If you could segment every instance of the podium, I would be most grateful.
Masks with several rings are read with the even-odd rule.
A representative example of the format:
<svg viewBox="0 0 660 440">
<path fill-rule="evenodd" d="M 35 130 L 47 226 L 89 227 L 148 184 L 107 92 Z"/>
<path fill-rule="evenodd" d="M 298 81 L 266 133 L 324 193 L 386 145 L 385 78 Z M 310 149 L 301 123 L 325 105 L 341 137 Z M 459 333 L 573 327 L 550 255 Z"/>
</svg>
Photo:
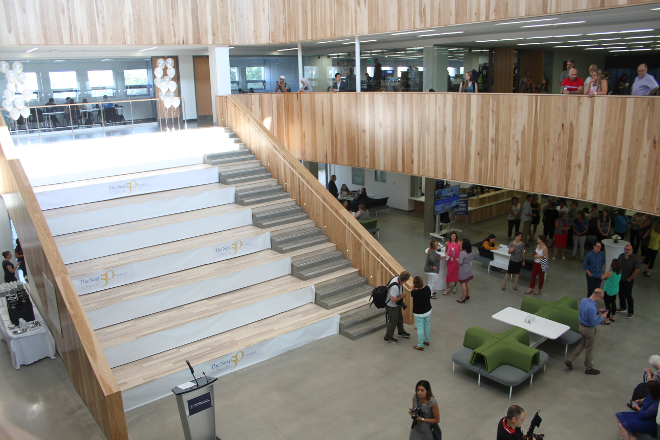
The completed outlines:
<svg viewBox="0 0 660 440">
<path fill-rule="evenodd" d="M 172 391 L 175 394 L 186 440 L 220 440 L 215 433 L 215 422 L 214 399 L 213 384 L 218 378 L 205 376 L 173 388 Z"/>
</svg>

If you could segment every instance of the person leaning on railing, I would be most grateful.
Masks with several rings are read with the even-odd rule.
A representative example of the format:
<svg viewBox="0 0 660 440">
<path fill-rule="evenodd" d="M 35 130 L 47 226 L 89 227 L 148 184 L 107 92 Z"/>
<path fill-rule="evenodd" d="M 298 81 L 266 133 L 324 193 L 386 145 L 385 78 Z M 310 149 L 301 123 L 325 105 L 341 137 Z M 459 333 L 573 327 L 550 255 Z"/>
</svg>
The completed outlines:
<svg viewBox="0 0 660 440">
<path fill-rule="evenodd" d="M 599 95 L 608 95 L 608 83 L 604 78 L 603 74 L 601 70 L 592 70 L 590 73 L 590 80 L 584 90 L 584 94 L 589 96 L 590 98 Z"/>
</svg>

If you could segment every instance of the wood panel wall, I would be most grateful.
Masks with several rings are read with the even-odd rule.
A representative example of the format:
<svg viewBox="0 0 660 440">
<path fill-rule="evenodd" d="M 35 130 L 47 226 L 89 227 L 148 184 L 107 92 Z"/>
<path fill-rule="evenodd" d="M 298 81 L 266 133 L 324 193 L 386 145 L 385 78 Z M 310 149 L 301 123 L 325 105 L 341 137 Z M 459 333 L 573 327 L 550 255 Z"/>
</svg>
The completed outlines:
<svg viewBox="0 0 660 440">
<path fill-rule="evenodd" d="M 492 186 L 577 199 L 660 215 L 660 199 L 657 194 L 660 183 L 660 123 L 660 97 L 611 96 L 591 98 L 580 96 L 528 94 L 503 94 L 409 93 L 364 93 L 244 94 L 234 96 L 248 107 L 259 121 L 266 121 L 272 132 L 298 159 Z"/>
<path fill-rule="evenodd" d="M 514 47 L 498 47 L 494 49 L 493 68 L 493 93 L 510 93 L 513 91 L 514 77 L 514 67 L 515 63 L 514 56 Z"/>
<path fill-rule="evenodd" d="M 258 44 L 279 43 L 352 36 L 450 25 L 565 13 L 651 3 L 658 0 L 375 0 L 335 0 L 328 2 L 309 0 L 33 0 L 28 2 L 0 1 L 0 44 L 59 45 L 103 44 L 112 45 L 137 44 L 161 45 L 170 44 Z"/>
<path fill-rule="evenodd" d="M 193 56 L 194 77 L 197 112 L 197 118 L 200 119 L 200 116 L 208 116 L 208 119 L 212 119 L 212 103 L 213 95 L 211 85 L 209 58 L 208 56 Z"/>
<path fill-rule="evenodd" d="M 78 393 L 108 439 L 127 440 L 128 436 L 120 390 L 95 335 L 62 260 L 31 186 L 18 159 L 7 159 L 8 153 L 14 147 L 3 119 L 0 117 L 0 192 L 5 202 L 23 248 L 26 261 L 33 276 L 29 283 L 40 297 L 42 304 L 48 304 L 43 279 L 44 274 L 55 287 L 62 333 L 58 332 L 50 320 L 48 310 L 39 310 L 51 330 L 72 382 Z"/>
<path fill-rule="evenodd" d="M 362 225 L 358 223 L 300 162 L 247 108 L 243 103 L 232 96 L 216 96 L 216 107 L 219 123 L 231 127 L 262 164 L 295 200 L 330 240 L 352 262 L 352 266 L 359 269 L 361 275 L 367 278 L 369 284 L 373 286 L 386 285 L 392 277 L 401 273 L 404 269 Z M 413 323 L 411 306 L 404 317 L 407 323 Z M 413 284 L 411 279 L 407 288 Z"/>
<path fill-rule="evenodd" d="M 519 51 L 519 59 L 520 63 L 519 68 L 519 80 L 523 78 L 526 70 L 530 70 L 531 75 L 536 87 L 540 86 L 543 78 L 544 62 L 544 56 L 545 52 L 543 49 L 537 50 L 530 50 L 524 49 Z"/>
</svg>

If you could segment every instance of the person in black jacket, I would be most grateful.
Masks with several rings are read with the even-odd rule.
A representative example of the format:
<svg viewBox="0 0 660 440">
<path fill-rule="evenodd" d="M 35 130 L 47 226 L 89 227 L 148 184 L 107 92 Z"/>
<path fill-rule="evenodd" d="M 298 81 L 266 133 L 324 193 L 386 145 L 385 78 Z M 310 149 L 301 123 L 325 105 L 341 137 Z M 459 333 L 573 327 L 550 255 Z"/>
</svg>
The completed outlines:
<svg viewBox="0 0 660 440">
<path fill-rule="evenodd" d="M 368 202 L 369 198 L 367 194 L 367 191 L 365 187 L 362 187 L 360 191 L 356 200 L 355 199 L 356 204 L 365 204 Z"/>
<path fill-rule="evenodd" d="M 2 262 L 5 283 L 13 282 L 17 280 L 15 272 L 16 272 L 16 268 L 11 262 L 12 255 L 10 251 L 6 251 L 2 253 L 4 259 Z"/>
<path fill-rule="evenodd" d="M 328 189 L 331 194 L 332 194 L 334 198 L 338 198 L 339 193 L 335 182 L 337 179 L 336 175 L 332 175 L 330 182 L 328 184 Z"/>
<path fill-rule="evenodd" d="M 498 422 L 497 435 L 497 440 L 523 440 L 524 438 L 521 427 L 525 419 L 525 415 L 524 411 L 520 406 L 512 405 L 507 412 L 507 416 L 502 419 Z"/>
<path fill-rule="evenodd" d="M 419 275 L 413 278 L 414 290 L 411 291 L 411 296 L 413 299 L 413 313 L 415 317 L 415 323 L 417 330 L 418 344 L 413 346 L 414 349 L 422 351 L 424 350 L 424 345 L 429 346 L 430 344 L 430 316 L 432 311 L 431 302 L 431 290 L 428 286 L 424 286 L 423 280 Z"/>
</svg>

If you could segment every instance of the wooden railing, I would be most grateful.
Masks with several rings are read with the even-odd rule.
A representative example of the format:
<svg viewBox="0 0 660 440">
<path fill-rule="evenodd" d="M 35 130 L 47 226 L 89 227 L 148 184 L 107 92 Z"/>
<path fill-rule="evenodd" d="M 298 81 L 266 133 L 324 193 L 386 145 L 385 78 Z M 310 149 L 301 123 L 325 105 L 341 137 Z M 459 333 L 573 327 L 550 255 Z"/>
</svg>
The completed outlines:
<svg viewBox="0 0 660 440">
<path fill-rule="evenodd" d="M 128 436 L 121 394 L 117 383 L 92 328 L 63 262 L 29 181 L 18 159 L 10 159 L 14 146 L 3 119 L 0 117 L 0 171 L 1 181 L 0 190 L 21 243 L 32 278 L 29 283 L 35 290 L 45 308 L 48 303 L 45 288 L 45 277 L 54 286 L 61 329 L 61 333 L 56 329 L 48 310 L 39 310 L 53 335 L 71 380 L 78 393 L 108 439 L 127 440 Z"/>
<path fill-rule="evenodd" d="M 216 96 L 216 107 L 218 114 L 218 124 L 228 126 L 239 136 L 278 182 L 302 208 L 316 224 L 345 255 L 367 280 L 371 286 L 385 285 L 395 276 L 405 270 L 396 261 L 364 227 L 358 222 L 342 206 L 294 156 L 239 100 L 231 96 Z M 406 317 L 406 322 L 412 322 L 411 306 Z"/>
<path fill-rule="evenodd" d="M 5 45 L 142 45 L 193 44 L 211 45 L 242 44 L 269 44 L 373 34 L 434 27 L 603 9 L 623 6 L 654 3 L 658 0 L 395 0 L 334 0 L 330 2 L 294 0 L 197 0 L 193 2 L 165 0 L 104 0 L 71 2 L 63 0 L 32 0 L 29 7 L 22 7 L 20 2 L 10 1 L 0 2 L 0 42 Z"/>
<path fill-rule="evenodd" d="M 660 215 L 660 197 L 656 194 L 660 184 L 660 97 L 602 96 L 593 98 L 571 95 L 419 93 L 290 93 L 286 94 L 247 94 L 235 95 L 290 151 L 296 159 L 312 161 L 464 182 L 571 198 Z"/>
</svg>

